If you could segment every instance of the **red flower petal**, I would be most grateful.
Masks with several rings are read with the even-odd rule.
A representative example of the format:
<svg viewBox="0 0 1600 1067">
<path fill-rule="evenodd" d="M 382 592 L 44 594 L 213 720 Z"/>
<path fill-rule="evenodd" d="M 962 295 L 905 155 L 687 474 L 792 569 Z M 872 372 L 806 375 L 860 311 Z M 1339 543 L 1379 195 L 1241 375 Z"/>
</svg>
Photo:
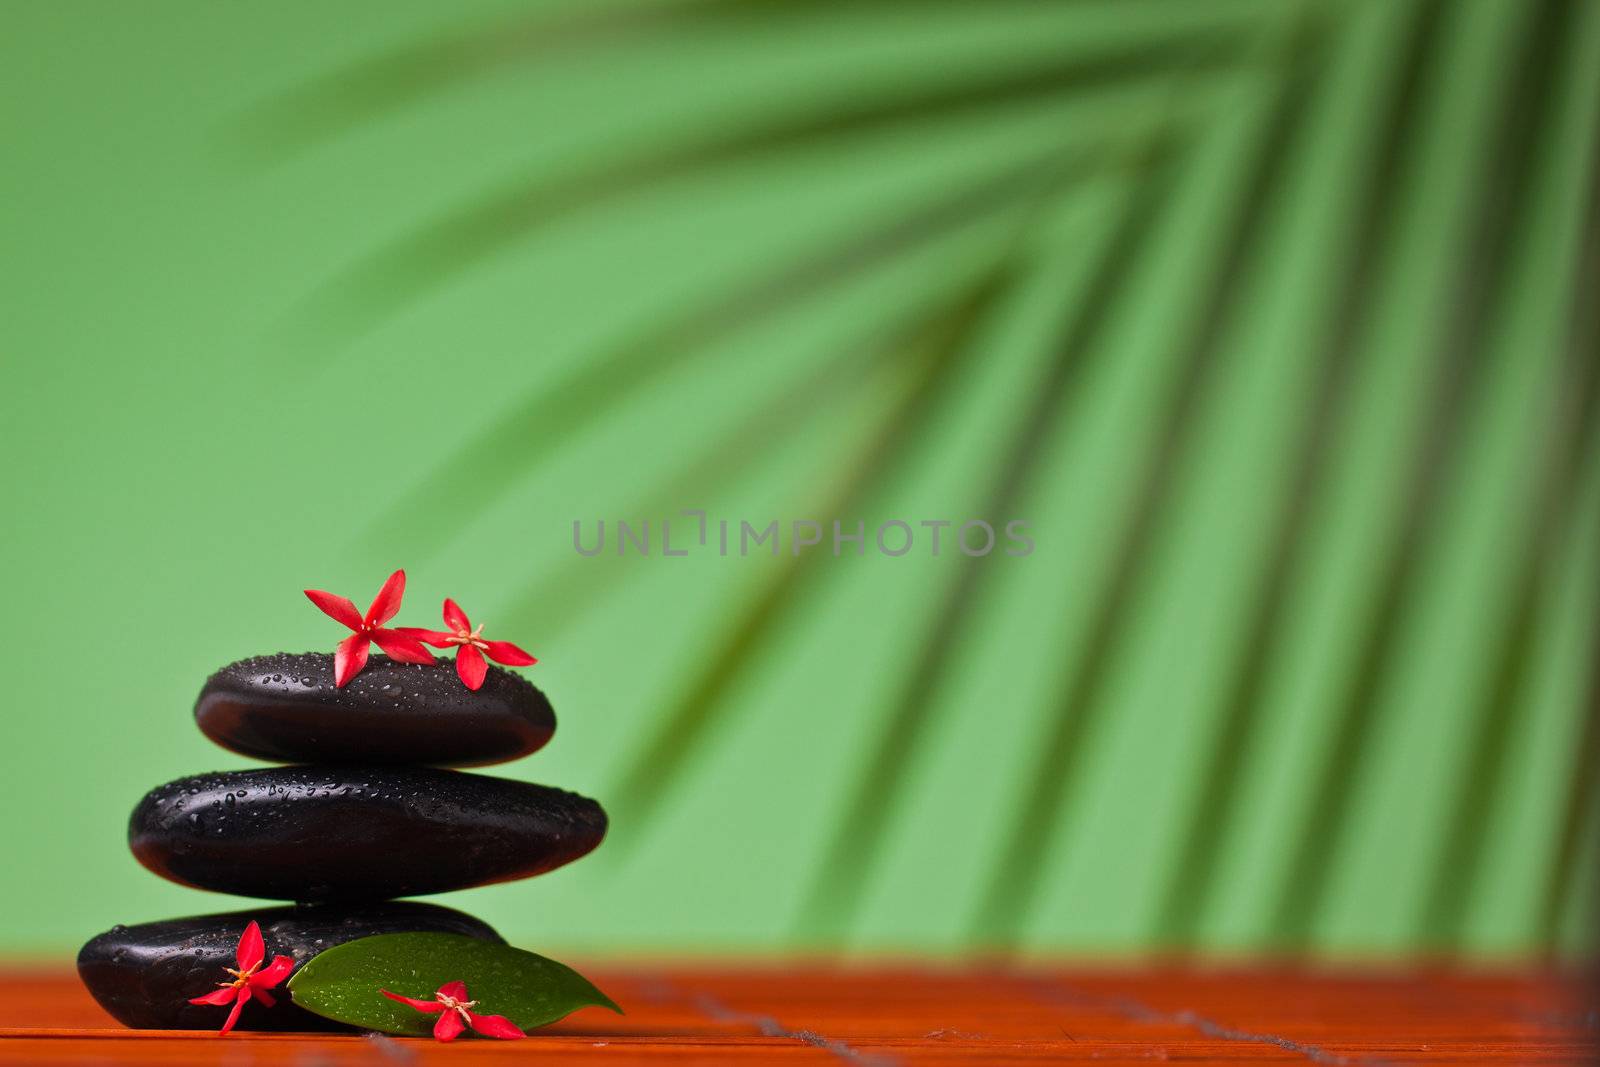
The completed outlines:
<svg viewBox="0 0 1600 1067">
<path fill-rule="evenodd" d="M 451 598 L 446 598 L 443 603 L 443 620 L 454 630 L 471 630 L 470 621 L 464 611 Z"/>
<path fill-rule="evenodd" d="M 274 987 L 283 981 L 294 968 L 295 962 L 291 956 L 277 955 L 268 966 L 257 973 L 250 978 L 250 984 L 258 990 Z"/>
<path fill-rule="evenodd" d="M 447 648 L 456 643 L 455 635 L 451 633 L 412 627 L 398 627 L 394 631 L 439 648 Z"/>
<path fill-rule="evenodd" d="M 374 600 L 365 618 L 366 625 L 374 627 L 379 626 L 393 618 L 400 608 L 405 584 L 405 574 L 403 570 L 397 570 L 387 579 Z"/>
<path fill-rule="evenodd" d="M 433 1034 L 436 1039 L 442 1042 L 453 1041 L 464 1030 L 465 1026 L 458 1011 L 454 1010 L 449 1010 L 442 1014 L 433 1029 Z"/>
<path fill-rule="evenodd" d="M 455 980 L 441 986 L 437 991 L 437 995 L 460 1001 L 469 1000 L 466 984 L 461 980 Z"/>
<path fill-rule="evenodd" d="M 390 658 L 400 662 L 427 665 L 432 665 L 436 662 L 433 657 L 418 639 L 398 630 L 378 628 L 370 631 L 369 636 Z"/>
<path fill-rule="evenodd" d="M 444 1005 L 436 1000 L 424 1000 L 405 996 L 391 992 L 387 990 L 379 989 L 382 995 L 392 1000 L 406 1004 L 419 1011 L 430 1013 L 437 1013 L 444 1010 Z"/>
<path fill-rule="evenodd" d="M 487 655 L 496 662 L 511 666 L 529 666 L 537 663 L 537 659 L 513 643 L 504 641 L 485 641 Z"/>
<path fill-rule="evenodd" d="M 252 994 L 254 998 L 262 1003 L 265 1007 L 270 1008 L 275 1007 L 276 1001 L 274 996 L 265 989 L 252 984 Z"/>
<path fill-rule="evenodd" d="M 247 985 L 238 989 L 238 995 L 233 1003 L 233 1007 L 227 1019 L 219 1032 L 219 1036 L 227 1035 L 234 1027 L 243 1007 L 251 998 L 251 990 Z"/>
<path fill-rule="evenodd" d="M 344 597 L 320 590 L 306 589 L 304 594 L 324 613 L 353 630 L 360 630 L 364 626 L 361 614 L 352 601 Z"/>
<path fill-rule="evenodd" d="M 210 993 L 198 997 L 190 998 L 189 1003 L 197 1005 L 201 1004 L 219 1006 L 231 1003 L 234 999 L 237 991 L 236 987 L 230 985 L 217 989 Z"/>
<path fill-rule="evenodd" d="M 336 648 L 335 657 L 335 678 L 336 688 L 341 688 L 360 672 L 367 662 L 369 651 L 369 636 L 363 633 L 357 633 L 340 642 Z"/>
<path fill-rule="evenodd" d="M 456 669 L 459 677 L 470 690 L 478 690 L 482 685 L 487 673 L 487 664 L 482 655 L 474 645 L 461 645 L 455 659 Z"/>
<path fill-rule="evenodd" d="M 258 924 L 253 920 L 248 923 L 241 936 L 236 953 L 236 963 L 239 970 L 250 971 L 261 963 L 265 954 L 264 941 Z"/>
<path fill-rule="evenodd" d="M 527 1035 L 506 1017 L 498 1015 L 480 1015 L 469 1012 L 469 1020 L 473 1030 L 485 1036 L 503 1039 L 521 1039 Z"/>
</svg>

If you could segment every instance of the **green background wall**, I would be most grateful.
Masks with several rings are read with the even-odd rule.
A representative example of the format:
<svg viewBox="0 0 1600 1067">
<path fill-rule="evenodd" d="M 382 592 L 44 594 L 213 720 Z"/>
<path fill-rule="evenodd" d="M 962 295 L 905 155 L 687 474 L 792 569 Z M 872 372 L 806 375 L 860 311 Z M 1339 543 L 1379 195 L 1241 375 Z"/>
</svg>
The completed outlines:
<svg viewBox="0 0 1600 1067">
<path fill-rule="evenodd" d="M 1600 447 L 1595 432 L 1600 3 L 1189 2 L 539 3 L 11 3 L 0 36 L 6 599 L 0 952 L 59 953 L 107 926 L 235 905 L 146 875 L 124 848 L 125 816 L 145 788 L 185 773 L 244 765 L 197 734 L 189 708 L 209 670 L 255 652 L 331 648 L 340 631 L 299 595 L 309 585 L 367 600 L 396 565 L 411 574 L 404 623 L 432 626 L 443 595 L 534 652 L 562 723 L 551 748 L 502 772 L 581 790 L 610 806 L 614 833 L 593 859 L 534 882 L 476 891 L 458 901 L 526 945 L 623 953 L 767 951 L 826 946 L 947 954 L 970 950 L 1517 954 L 1592 944 L 1600 821 L 1593 785 L 1600 566 Z M 1029 519 L 1032 556 L 578 558 L 572 520 L 663 519 L 696 506 L 732 520 Z"/>
</svg>

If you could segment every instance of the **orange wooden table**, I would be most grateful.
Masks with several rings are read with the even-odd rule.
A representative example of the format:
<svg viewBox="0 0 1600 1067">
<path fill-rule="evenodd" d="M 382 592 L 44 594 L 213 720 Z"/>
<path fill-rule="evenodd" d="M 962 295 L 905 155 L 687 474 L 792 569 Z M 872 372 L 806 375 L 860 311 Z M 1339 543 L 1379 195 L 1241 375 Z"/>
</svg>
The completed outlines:
<svg viewBox="0 0 1600 1067">
<path fill-rule="evenodd" d="M 89 999 L 70 972 L 0 972 L 0 1064 L 141 1064 L 315 1067 L 424 1067 L 454 1063 L 623 1064 L 1024 1064 L 1077 1060 L 1111 1064 L 1174 1060 L 1201 1063 L 1595 1063 L 1600 1026 L 1594 985 L 1579 975 L 1496 973 L 1315 973 L 1267 969 L 1197 972 L 1171 968 L 1127 970 L 743 967 L 585 967 L 629 1011 L 625 1017 L 590 1008 L 519 1043 L 463 1039 L 452 1045 L 369 1036 L 215 1035 L 122 1030 Z"/>
</svg>

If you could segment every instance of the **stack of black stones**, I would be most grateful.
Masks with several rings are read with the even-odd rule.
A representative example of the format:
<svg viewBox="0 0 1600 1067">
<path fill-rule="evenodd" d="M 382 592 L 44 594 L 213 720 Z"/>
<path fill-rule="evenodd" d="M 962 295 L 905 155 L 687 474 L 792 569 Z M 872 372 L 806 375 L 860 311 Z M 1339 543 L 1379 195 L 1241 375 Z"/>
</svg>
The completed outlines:
<svg viewBox="0 0 1600 1067">
<path fill-rule="evenodd" d="M 442 768 L 481 766 L 516 759 L 542 748 L 556 728 L 553 710 L 541 691 L 514 673 L 493 666 L 477 692 L 463 686 L 450 663 L 404 664 L 377 655 L 343 688 L 336 688 L 330 654 L 278 654 L 231 663 L 206 681 L 194 711 L 198 726 L 213 742 L 243 755 L 292 765 L 187 776 L 149 791 L 130 816 L 129 845 L 146 868 L 182 885 L 294 904 L 112 928 L 86 944 L 78 957 L 79 974 L 97 1001 L 122 1023 L 140 1029 L 217 1029 L 227 1010 L 188 1002 L 226 980 L 242 930 L 253 918 L 262 928 L 267 958 L 288 954 L 300 965 L 332 945 L 375 934 L 435 930 L 500 941 L 498 933 L 474 917 L 440 906 L 394 899 L 526 878 L 574 861 L 600 844 L 607 817 L 595 801 L 559 789 Z M 338 1027 L 279 996 L 272 1008 L 253 1000 L 243 1008 L 239 1029 L 302 1030 Z"/>
</svg>

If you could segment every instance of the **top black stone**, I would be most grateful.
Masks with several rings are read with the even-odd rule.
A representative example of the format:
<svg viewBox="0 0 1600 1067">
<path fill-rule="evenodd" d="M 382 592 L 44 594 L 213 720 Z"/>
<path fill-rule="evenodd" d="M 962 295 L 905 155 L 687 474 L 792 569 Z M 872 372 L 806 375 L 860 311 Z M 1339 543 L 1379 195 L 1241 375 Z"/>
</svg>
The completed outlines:
<svg viewBox="0 0 1600 1067">
<path fill-rule="evenodd" d="M 543 747 L 555 730 L 554 712 L 544 694 L 520 675 L 492 666 L 480 690 L 471 691 L 460 681 L 450 660 L 438 660 L 431 666 L 398 663 L 374 653 L 363 670 L 341 690 L 333 684 L 333 657 L 328 653 L 278 654 L 241 659 L 209 677 L 196 701 L 195 718 L 203 733 L 221 746 L 244 755 L 277 762 L 412 764 L 459 767 L 488 765 L 518 758 Z"/>
</svg>

